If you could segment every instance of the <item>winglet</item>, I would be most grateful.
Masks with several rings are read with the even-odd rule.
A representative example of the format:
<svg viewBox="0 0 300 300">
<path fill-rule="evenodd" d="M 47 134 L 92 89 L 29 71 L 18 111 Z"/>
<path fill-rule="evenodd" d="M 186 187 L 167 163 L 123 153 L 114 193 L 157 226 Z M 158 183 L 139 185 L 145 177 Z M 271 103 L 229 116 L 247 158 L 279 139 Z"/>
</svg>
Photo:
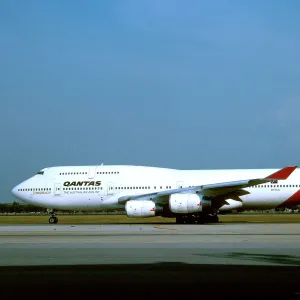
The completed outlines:
<svg viewBox="0 0 300 300">
<path fill-rule="evenodd" d="M 266 177 L 267 179 L 278 180 L 284 180 L 288 178 L 291 174 L 297 167 L 298 166 L 288 166 Z"/>
</svg>

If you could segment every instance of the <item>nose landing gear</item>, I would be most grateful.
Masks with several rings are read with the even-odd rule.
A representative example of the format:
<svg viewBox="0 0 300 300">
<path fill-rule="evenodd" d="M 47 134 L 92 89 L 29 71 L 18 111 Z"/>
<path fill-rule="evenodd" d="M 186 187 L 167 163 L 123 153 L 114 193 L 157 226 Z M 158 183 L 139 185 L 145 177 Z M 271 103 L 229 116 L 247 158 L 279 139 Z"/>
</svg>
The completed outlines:
<svg viewBox="0 0 300 300">
<path fill-rule="evenodd" d="M 54 215 L 52 215 L 49 219 L 49 223 L 51 224 L 55 224 L 58 223 L 58 218 Z"/>
<path fill-rule="evenodd" d="M 47 210 L 51 215 L 49 219 L 49 223 L 51 224 L 55 224 L 58 223 L 58 218 L 57 218 L 55 213 L 53 209 L 47 209 Z"/>
</svg>

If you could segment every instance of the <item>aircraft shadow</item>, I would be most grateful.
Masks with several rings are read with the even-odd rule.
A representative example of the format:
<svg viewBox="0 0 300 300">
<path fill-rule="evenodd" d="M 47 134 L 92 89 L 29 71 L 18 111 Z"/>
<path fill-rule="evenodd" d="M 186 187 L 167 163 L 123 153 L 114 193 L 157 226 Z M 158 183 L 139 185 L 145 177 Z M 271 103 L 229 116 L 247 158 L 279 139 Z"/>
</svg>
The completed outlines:
<svg viewBox="0 0 300 300">
<path fill-rule="evenodd" d="M 231 252 L 232 253 L 221 254 L 223 253 L 202 254 L 195 254 L 193 255 L 200 256 L 205 256 L 217 258 L 221 258 L 226 259 L 226 258 L 235 259 L 239 259 L 245 261 L 252 261 L 267 263 L 274 263 L 278 264 L 296 266 L 300 266 L 300 256 L 285 255 L 277 254 L 269 254 L 253 253 Z"/>
</svg>

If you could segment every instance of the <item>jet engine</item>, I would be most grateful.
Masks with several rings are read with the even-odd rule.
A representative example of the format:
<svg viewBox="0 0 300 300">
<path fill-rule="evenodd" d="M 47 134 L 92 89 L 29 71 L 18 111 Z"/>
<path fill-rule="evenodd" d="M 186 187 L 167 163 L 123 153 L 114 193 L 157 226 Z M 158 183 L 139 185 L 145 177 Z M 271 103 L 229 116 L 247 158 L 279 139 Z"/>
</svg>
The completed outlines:
<svg viewBox="0 0 300 300">
<path fill-rule="evenodd" d="M 206 199 L 201 195 L 194 194 L 188 193 L 176 193 L 178 194 L 174 194 L 170 195 L 169 204 L 170 210 L 174 213 L 180 213 L 184 214 L 189 213 L 200 212 L 209 210 L 211 207 L 211 201 Z"/>
<path fill-rule="evenodd" d="M 127 216 L 132 218 L 139 217 L 153 217 L 158 214 L 161 210 L 162 208 L 155 205 L 156 204 L 152 201 L 144 200 L 145 201 L 131 200 L 125 203 L 125 209 Z"/>
</svg>

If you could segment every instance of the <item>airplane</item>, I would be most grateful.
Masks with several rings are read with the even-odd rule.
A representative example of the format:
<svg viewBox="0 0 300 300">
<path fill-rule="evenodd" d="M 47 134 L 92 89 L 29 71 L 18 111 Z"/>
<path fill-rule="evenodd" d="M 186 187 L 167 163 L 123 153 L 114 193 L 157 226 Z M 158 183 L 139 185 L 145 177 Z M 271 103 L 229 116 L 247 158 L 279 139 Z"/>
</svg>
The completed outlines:
<svg viewBox="0 0 300 300">
<path fill-rule="evenodd" d="M 44 168 L 28 179 L 13 188 L 12 193 L 16 198 L 26 203 L 46 208 L 50 214 L 49 223 L 54 224 L 58 223 L 57 210 L 72 210 L 125 211 L 128 218 L 147 218 L 157 216 L 176 219 L 176 224 L 190 224 L 219 223 L 218 213 L 235 209 L 268 209 L 284 207 L 290 207 L 300 204 L 300 172 L 297 166 L 288 166 L 281 169 L 234 169 L 212 170 L 183 170 L 145 166 L 123 165 L 107 165 L 91 166 L 60 166 Z"/>
</svg>

